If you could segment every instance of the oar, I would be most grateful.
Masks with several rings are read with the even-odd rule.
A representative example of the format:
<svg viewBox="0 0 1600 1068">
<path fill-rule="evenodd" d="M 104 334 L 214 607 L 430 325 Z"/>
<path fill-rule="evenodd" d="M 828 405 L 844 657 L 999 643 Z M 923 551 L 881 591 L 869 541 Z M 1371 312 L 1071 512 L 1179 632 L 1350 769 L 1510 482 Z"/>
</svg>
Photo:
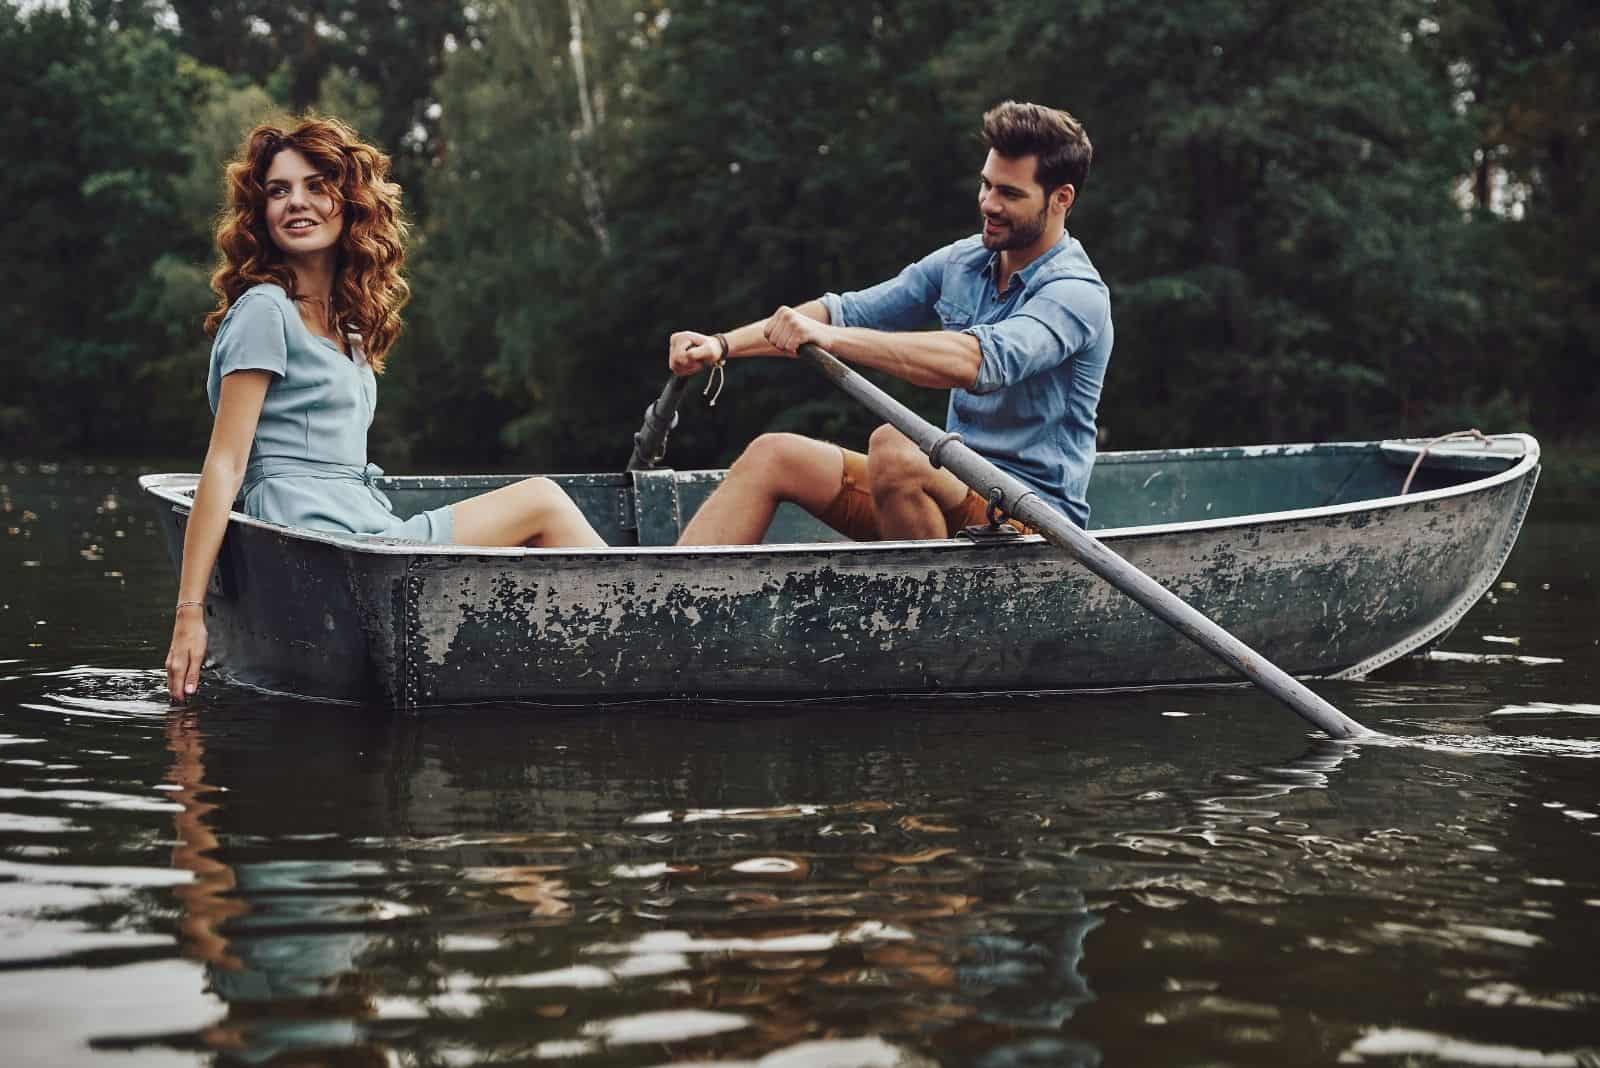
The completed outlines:
<svg viewBox="0 0 1600 1068">
<path fill-rule="evenodd" d="M 668 433 L 676 424 L 678 408 L 692 376 L 674 376 L 670 378 L 655 401 L 647 408 L 642 426 L 634 436 L 634 447 L 626 468 L 629 471 L 653 468 L 664 456 Z"/>
<path fill-rule="evenodd" d="M 863 405 L 915 442 L 936 466 L 945 467 L 985 498 L 998 489 L 1004 511 L 1036 530 L 1096 574 L 1226 664 L 1238 671 L 1335 739 L 1375 734 L 1343 713 L 1066 518 L 1016 478 L 997 468 L 955 436 L 937 429 L 814 343 L 801 344 L 797 355 Z"/>
</svg>

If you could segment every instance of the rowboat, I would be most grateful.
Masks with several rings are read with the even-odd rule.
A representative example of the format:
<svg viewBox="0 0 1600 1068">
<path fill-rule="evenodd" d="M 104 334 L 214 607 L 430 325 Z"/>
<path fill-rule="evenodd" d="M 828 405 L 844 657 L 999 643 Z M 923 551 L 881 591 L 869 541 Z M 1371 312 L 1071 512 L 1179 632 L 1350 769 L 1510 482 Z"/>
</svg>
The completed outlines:
<svg viewBox="0 0 1600 1068">
<path fill-rule="evenodd" d="M 555 476 L 611 547 L 585 550 L 444 546 L 287 528 L 233 512 L 206 599 L 211 665 L 221 678 L 265 691 L 404 708 L 506 700 L 559 704 L 662 698 L 753 699 L 873 694 L 1109 690 L 1233 681 L 1230 671 L 1044 539 L 993 534 L 985 527 L 949 541 L 850 543 L 787 504 L 761 546 L 678 548 L 672 543 L 725 471 L 654 469 Z M 1526 434 L 1439 443 L 1413 439 L 1105 453 L 1098 457 L 1089 492 L 1094 537 L 1298 677 L 1357 678 L 1440 640 L 1490 588 L 1516 541 L 1539 473 L 1539 443 Z M 480 493 L 525 475 L 385 476 L 377 480 L 402 516 Z M 198 475 L 158 474 L 142 477 L 176 565 Z"/>
</svg>

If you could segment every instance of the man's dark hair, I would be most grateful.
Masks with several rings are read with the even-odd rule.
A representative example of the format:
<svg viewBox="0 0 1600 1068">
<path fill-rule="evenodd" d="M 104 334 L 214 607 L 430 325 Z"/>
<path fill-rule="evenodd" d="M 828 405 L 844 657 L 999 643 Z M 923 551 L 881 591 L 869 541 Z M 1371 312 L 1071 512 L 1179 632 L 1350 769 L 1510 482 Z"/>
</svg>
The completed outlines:
<svg viewBox="0 0 1600 1068">
<path fill-rule="evenodd" d="M 1088 174 L 1093 154 L 1093 147 L 1081 123 L 1066 111 L 1035 104 L 1007 100 L 989 110 L 983 118 L 983 137 L 988 147 L 1000 155 L 1012 159 L 1033 155 L 1037 157 L 1036 178 L 1047 194 L 1062 185 L 1071 184 L 1080 196 Z"/>
</svg>

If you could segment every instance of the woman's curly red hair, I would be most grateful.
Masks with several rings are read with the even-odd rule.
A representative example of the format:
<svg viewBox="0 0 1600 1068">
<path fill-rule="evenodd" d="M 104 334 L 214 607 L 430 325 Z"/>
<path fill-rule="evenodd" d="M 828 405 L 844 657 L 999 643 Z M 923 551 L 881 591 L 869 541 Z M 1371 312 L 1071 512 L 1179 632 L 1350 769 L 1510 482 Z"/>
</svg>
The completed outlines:
<svg viewBox="0 0 1600 1068">
<path fill-rule="evenodd" d="M 359 334 L 367 360 L 378 373 L 403 324 L 399 313 L 411 294 L 402 274 L 408 225 L 401 211 L 400 187 L 390 180 L 390 159 L 374 147 L 360 141 L 354 130 L 335 118 L 305 117 L 287 131 L 273 124 L 256 125 L 225 172 L 226 202 L 218 218 L 214 239 L 222 256 L 209 284 L 221 301 L 203 322 L 208 335 L 214 335 L 229 307 L 252 285 L 275 282 L 297 301 L 294 274 L 267 232 L 265 177 L 276 154 L 288 148 L 299 152 L 323 174 L 345 221 L 338 247 L 332 299 L 333 322 Z"/>
</svg>

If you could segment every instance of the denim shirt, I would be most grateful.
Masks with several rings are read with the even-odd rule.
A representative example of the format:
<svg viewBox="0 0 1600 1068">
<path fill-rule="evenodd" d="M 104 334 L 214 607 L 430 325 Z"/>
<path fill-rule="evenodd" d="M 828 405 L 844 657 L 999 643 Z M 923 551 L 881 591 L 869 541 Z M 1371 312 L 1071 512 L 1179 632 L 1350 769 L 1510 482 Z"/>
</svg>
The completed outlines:
<svg viewBox="0 0 1600 1068">
<path fill-rule="evenodd" d="M 1045 254 L 1011 277 L 1005 294 L 997 293 L 998 254 L 985 249 L 977 235 L 950 244 L 907 266 L 898 276 L 865 290 L 843 294 L 827 293 L 822 298 L 833 324 L 884 330 L 913 330 L 926 327 L 935 314 L 944 328 L 971 334 L 979 343 L 982 361 L 972 389 L 951 389 L 946 428 L 996 465 L 1024 481 L 1081 527 L 1089 523 L 1086 491 L 1095 456 L 1096 410 L 1114 339 L 1108 290 L 1079 242 L 1068 234 Z"/>
</svg>

